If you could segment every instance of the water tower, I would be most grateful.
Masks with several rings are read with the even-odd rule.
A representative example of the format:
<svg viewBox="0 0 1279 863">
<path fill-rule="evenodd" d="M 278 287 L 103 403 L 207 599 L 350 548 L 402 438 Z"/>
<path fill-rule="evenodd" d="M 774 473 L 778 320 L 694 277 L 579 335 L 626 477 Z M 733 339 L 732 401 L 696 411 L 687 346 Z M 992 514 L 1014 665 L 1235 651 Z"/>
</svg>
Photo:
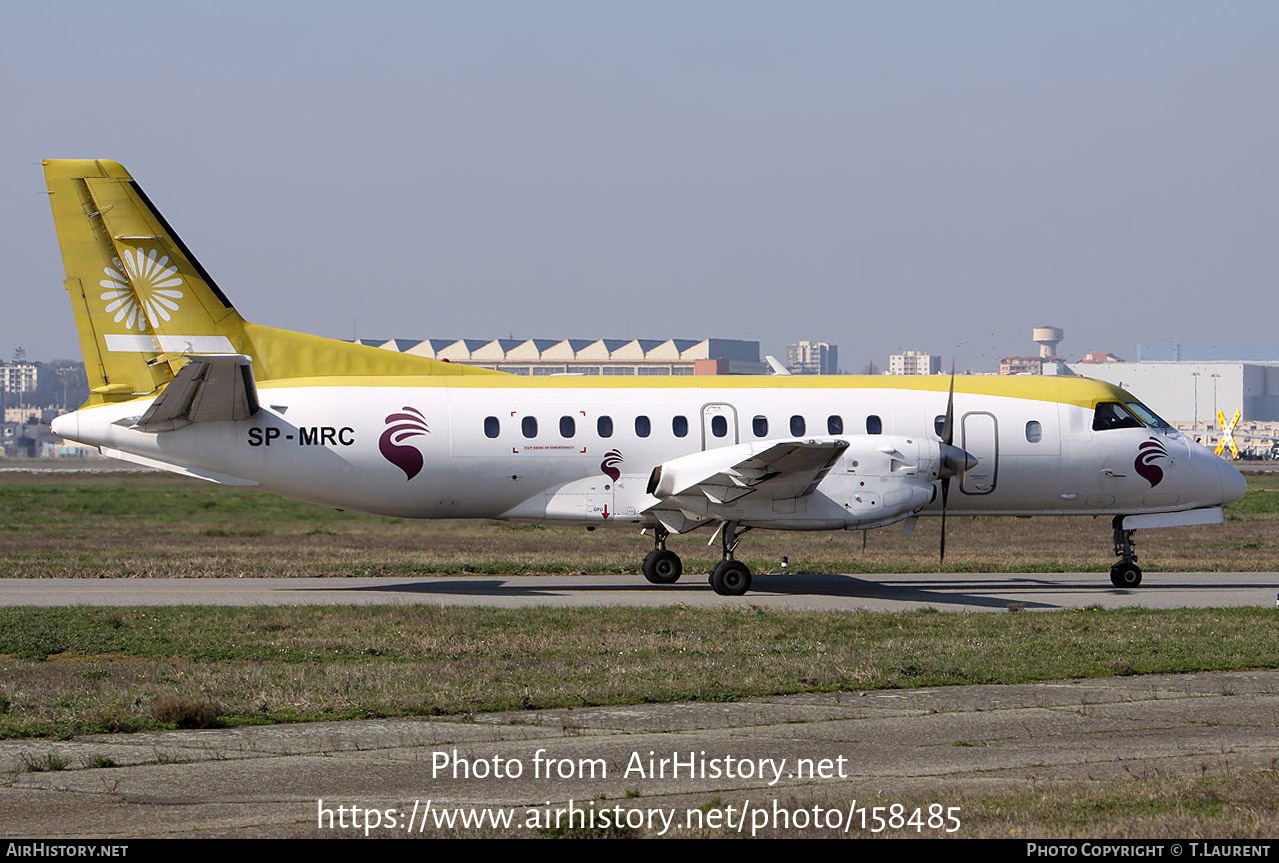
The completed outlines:
<svg viewBox="0 0 1279 863">
<path fill-rule="evenodd" d="M 1059 342 L 1064 338 L 1064 333 L 1060 328 L 1047 326 L 1033 328 L 1032 338 L 1040 347 L 1039 358 L 1045 358 L 1057 356 L 1057 349 Z"/>
</svg>

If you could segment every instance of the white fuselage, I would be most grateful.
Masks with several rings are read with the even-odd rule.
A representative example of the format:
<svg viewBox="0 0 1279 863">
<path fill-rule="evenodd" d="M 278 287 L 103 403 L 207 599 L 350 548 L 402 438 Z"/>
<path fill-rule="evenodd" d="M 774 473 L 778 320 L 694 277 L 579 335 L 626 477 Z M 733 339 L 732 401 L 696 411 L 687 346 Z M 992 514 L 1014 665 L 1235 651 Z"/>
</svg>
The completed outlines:
<svg viewBox="0 0 1279 863">
<path fill-rule="evenodd" d="M 947 393 L 885 387 L 824 389 L 736 386 L 575 387 L 559 386 L 437 385 L 425 387 L 267 384 L 259 389 L 261 411 L 246 421 L 193 423 L 170 431 L 148 432 L 129 427 L 150 401 L 92 407 L 58 419 L 59 434 L 88 444 L 213 478 L 236 478 L 274 492 L 324 505 L 411 518 L 476 517 L 534 521 L 653 523 L 648 485 L 654 467 L 702 450 L 779 439 L 845 439 L 851 444 L 813 493 L 776 506 L 747 498 L 705 516 L 778 529 L 862 528 L 886 523 L 856 509 L 863 496 L 932 486 L 937 477 L 938 421 L 945 413 Z M 1172 429 L 1126 428 L 1094 431 L 1091 408 L 1045 400 L 956 392 L 953 441 L 977 461 L 952 482 L 948 508 L 951 513 L 1024 515 L 1150 513 L 1218 506 L 1243 495 L 1242 477 L 1224 461 Z M 1143 443 L 1158 449 L 1158 482 L 1136 467 Z M 941 503 L 928 494 L 900 515 L 939 513 Z M 901 459 L 890 468 L 871 469 L 866 459 L 885 459 L 885 449 Z"/>
</svg>

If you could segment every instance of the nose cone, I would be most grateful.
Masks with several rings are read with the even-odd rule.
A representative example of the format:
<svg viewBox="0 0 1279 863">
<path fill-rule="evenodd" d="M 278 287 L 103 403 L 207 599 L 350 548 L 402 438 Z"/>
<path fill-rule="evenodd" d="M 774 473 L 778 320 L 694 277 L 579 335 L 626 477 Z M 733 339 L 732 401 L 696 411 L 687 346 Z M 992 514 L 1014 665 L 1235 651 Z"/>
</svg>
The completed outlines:
<svg viewBox="0 0 1279 863">
<path fill-rule="evenodd" d="M 65 439 L 69 439 L 74 440 L 78 439 L 79 430 L 78 413 L 74 412 L 72 413 L 59 416 L 52 420 L 51 429 L 53 433 Z"/>
<path fill-rule="evenodd" d="M 1247 490 L 1246 479 L 1237 469 L 1223 459 L 1217 457 L 1218 471 L 1222 487 L 1223 505 L 1235 502 L 1243 498 Z"/>
</svg>

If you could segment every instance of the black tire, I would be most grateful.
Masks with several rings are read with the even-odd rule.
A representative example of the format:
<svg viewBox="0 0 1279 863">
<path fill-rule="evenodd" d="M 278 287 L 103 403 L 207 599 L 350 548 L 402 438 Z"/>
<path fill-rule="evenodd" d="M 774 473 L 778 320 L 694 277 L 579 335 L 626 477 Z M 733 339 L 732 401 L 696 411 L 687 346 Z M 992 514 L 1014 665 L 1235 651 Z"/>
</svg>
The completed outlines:
<svg viewBox="0 0 1279 863">
<path fill-rule="evenodd" d="M 748 592 L 752 583 L 752 577 L 749 568 L 744 564 L 735 560 L 724 560 L 715 566 L 710 578 L 712 587 L 717 594 L 725 596 L 739 596 Z"/>
<path fill-rule="evenodd" d="M 646 556 L 643 563 L 643 572 L 645 577 L 651 584 L 667 585 L 676 583 L 682 575 L 682 562 L 679 556 L 671 550 L 654 550 Z"/>
<path fill-rule="evenodd" d="M 1110 574 L 1112 583 L 1115 587 L 1125 589 L 1138 587 L 1142 580 L 1142 570 L 1134 563 L 1121 563 L 1112 566 Z"/>
</svg>

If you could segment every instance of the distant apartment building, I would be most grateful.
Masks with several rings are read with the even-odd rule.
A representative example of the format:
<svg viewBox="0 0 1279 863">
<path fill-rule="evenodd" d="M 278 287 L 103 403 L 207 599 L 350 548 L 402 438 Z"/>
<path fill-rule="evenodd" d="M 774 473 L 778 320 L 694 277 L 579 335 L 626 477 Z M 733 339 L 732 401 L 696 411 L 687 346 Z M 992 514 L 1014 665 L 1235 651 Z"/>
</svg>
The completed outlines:
<svg viewBox="0 0 1279 863">
<path fill-rule="evenodd" d="M 5 408 L 3 412 L 3 422 L 10 424 L 22 424 L 30 422 L 33 424 L 37 424 L 43 421 L 43 411 L 30 407 L 14 407 L 10 408 Z"/>
<path fill-rule="evenodd" d="M 1043 373 L 1043 363 L 1045 358 L 1037 356 L 1009 356 L 1002 359 L 998 367 L 998 375 L 1039 375 Z"/>
<path fill-rule="evenodd" d="M 932 355 L 922 351 L 906 350 L 902 353 L 889 356 L 889 375 L 927 375 L 940 373 L 941 367 L 941 357 L 937 355 Z"/>
<path fill-rule="evenodd" d="M 28 393 L 36 390 L 38 366 L 30 363 L 14 362 L 0 363 L 0 389 L 7 393 Z"/>
<path fill-rule="evenodd" d="M 837 346 L 828 343 L 804 340 L 787 346 L 787 369 L 792 374 L 819 375 L 829 375 L 838 374 Z"/>
</svg>

